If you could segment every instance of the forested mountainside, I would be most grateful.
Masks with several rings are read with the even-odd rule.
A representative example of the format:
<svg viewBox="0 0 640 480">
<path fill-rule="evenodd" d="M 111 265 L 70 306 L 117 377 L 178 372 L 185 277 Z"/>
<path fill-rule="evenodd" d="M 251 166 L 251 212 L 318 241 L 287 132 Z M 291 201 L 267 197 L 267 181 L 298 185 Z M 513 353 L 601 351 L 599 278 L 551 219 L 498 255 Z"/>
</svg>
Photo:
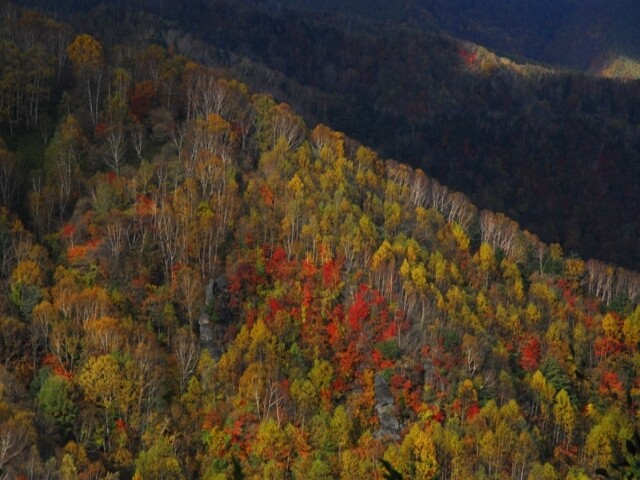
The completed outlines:
<svg viewBox="0 0 640 480">
<path fill-rule="evenodd" d="M 560 245 L 547 245 L 502 214 L 478 209 L 463 196 L 408 165 L 379 158 L 373 150 L 322 124 L 310 130 L 292 109 L 230 77 L 228 71 L 210 69 L 157 44 L 125 38 L 111 46 L 36 12 L 21 10 L 6 2 L 0 4 L 2 147 L 0 151 L 0 451 L 0 477 L 80 479 L 293 478 L 309 479 L 456 478 L 580 479 L 638 473 L 637 416 L 640 398 L 640 274 L 611 265 L 564 254 Z"/>
<path fill-rule="evenodd" d="M 462 39 L 477 43 L 505 55 L 511 55 L 543 62 L 549 60 L 544 54 L 556 35 L 566 28 L 582 2 L 571 0 L 562 0 L 551 2 L 544 0 L 514 1 L 486 0 L 481 1 L 465 0 L 419 0 L 398 2 L 391 0 L 378 0 L 370 4 L 369 8 L 365 8 L 366 2 L 358 1 L 341 2 L 336 0 L 254 0 L 258 4 L 267 5 L 273 8 L 285 8 L 300 11 L 317 12 L 338 17 L 345 17 L 356 20 L 365 19 L 388 24 L 393 24 L 428 31 L 443 31 Z"/>
<path fill-rule="evenodd" d="M 441 28 L 456 36 L 478 43 L 501 53 L 515 55 L 545 63 L 594 72 L 599 72 L 598 66 L 601 59 L 606 56 L 638 59 L 640 55 L 640 11 L 633 0 L 567 0 L 557 1 L 535 0 L 504 2 L 498 0 L 484 1 L 455 0 L 448 2 L 444 0 L 419 0 L 418 3 L 433 14 Z M 638 70 L 625 72 L 624 75 L 638 77 Z"/>
<path fill-rule="evenodd" d="M 134 36 L 161 43 L 202 62 L 224 68 L 257 91 L 268 91 L 304 115 L 309 125 L 325 123 L 376 149 L 384 156 L 399 159 L 423 170 L 440 182 L 468 195 L 477 206 L 506 213 L 548 243 L 559 242 L 564 250 L 634 268 L 640 268 L 639 222 L 640 142 L 638 134 L 640 84 L 515 63 L 474 45 L 440 34 L 374 24 L 376 28 L 366 28 L 361 18 L 358 29 L 333 16 L 305 15 L 284 9 L 265 11 L 248 3 L 218 1 L 191 5 L 166 1 L 153 5 L 156 12 L 171 20 L 171 24 L 116 6 L 98 8 L 78 21 L 79 27 L 96 33 L 107 44 L 118 44 L 118 38 Z M 611 71 L 634 68 L 631 62 L 606 63 Z"/>
<path fill-rule="evenodd" d="M 401 2 L 390 0 L 380 0 L 369 2 L 354 0 L 346 2 L 335 0 L 254 0 L 256 4 L 266 5 L 272 8 L 286 8 L 298 11 L 318 12 L 338 18 L 346 18 L 351 21 L 368 20 L 429 31 L 441 31 L 484 46 L 503 55 L 582 70 L 599 72 L 604 57 L 623 58 L 637 60 L 640 53 L 640 11 L 633 0 L 521 0 L 517 1 L 485 0 L 418 0 Z M 638 69 L 615 72 L 620 75 L 638 77 Z"/>
</svg>

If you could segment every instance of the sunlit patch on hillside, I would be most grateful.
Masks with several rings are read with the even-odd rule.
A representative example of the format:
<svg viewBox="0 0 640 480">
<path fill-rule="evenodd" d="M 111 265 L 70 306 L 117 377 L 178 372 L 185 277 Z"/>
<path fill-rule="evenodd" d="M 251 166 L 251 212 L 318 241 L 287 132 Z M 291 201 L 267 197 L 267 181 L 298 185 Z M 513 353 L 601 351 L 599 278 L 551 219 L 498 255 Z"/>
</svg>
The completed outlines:
<svg viewBox="0 0 640 480">
<path fill-rule="evenodd" d="M 609 78 L 632 79 L 640 79 L 640 60 L 624 55 L 618 54 L 614 52 L 609 52 L 591 64 L 590 71 L 597 75 Z"/>
</svg>

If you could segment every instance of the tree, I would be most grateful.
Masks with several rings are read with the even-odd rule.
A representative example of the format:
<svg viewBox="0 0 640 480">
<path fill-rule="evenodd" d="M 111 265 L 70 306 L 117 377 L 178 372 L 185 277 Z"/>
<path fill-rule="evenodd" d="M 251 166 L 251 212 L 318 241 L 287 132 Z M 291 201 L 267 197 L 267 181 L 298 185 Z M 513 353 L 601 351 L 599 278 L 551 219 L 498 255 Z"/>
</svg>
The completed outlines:
<svg viewBox="0 0 640 480">
<path fill-rule="evenodd" d="M 341 404 L 333 411 L 333 416 L 330 423 L 333 439 L 340 453 L 346 450 L 351 444 L 351 437 L 353 426 L 352 421 L 345 408 Z"/>
<path fill-rule="evenodd" d="M 4 207 L 11 207 L 16 193 L 18 189 L 19 183 L 16 159 L 15 154 L 7 150 L 3 140 L 0 137 L 0 201 Z"/>
<path fill-rule="evenodd" d="M 68 60 L 67 48 L 70 43 L 72 33 L 67 25 L 59 23 L 51 19 L 47 19 L 45 27 L 45 39 L 44 44 L 46 49 L 52 58 L 56 77 L 59 81 Z"/>
<path fill-rule="evenodd" d="M 84 330 L 85 334 L 85 353 L 96 354 L 107 354 L 111 352 L 122 350 L 125 345 L 125 333 L 120 321 L 110 316 L 100 316 L 102 317 L 92 319 L 87 322 Z"/>
<path fill-rule="evenodd" d="M 556 426 L 554 432 L 555 441 L 558 443 L 560 436 L 561 431 L 566 441 L 566 447 L 568 448 L 572 439 L 572 435 L 576 425 L 577 419 L 577 414 L 566 391 L 563 389 L 557 393 L 555 400 L 555 404 L 553 408 L 553 412 Z"/>
<path fill-rule="evenodd" d="M 77 413 L 78 408 L 75 402 L 75 394 L 69 380 L 56 375 L 49 375 L 38 392 L 37 397 L 38 406 L 47 422 L 60 434 L 64 437 L 68 436 L 71 432 Z"/>
<path fill-rule="evenodd" d="M 195 329 L 195 321 L 197 316 L 201 314 L 205 299 L 205 293 L 201 278 L 195 270 L 187 266 L 182 266 L 176 273 L 174 277 L 174 288 L 176 300 L 182 305 L 192 331 Z"/>
<path fill-rule="evenodd" d="M 632 438 L 625 439 L 625 450 L 622 456 L 623 458 L 611 463 L 609 468 L 597 468 L 594 473 L 607 479 L 612 478 L 609 474 L 609 471 L 615 472 L 616 477 L 619 476 L 624 479 L 636 479 L 640 478 L 640 434 L 637 427 L 633 430 Z M 582 478 L 577 479 L 582 480 Z"/>
<path fill-rule="evenodd" d="M 132 222 L 130 217 L 126 214 L 117 209 L 113 209 L 107 216 L 105 220 L 105 239 L 115 266 L 119 266 L 120 257 L 128 245 L 130 231 L 132 228 Z"/>
<path fill-rule="evenodd" d="M 263 473 L 269 468 L 271 475 L 283 476 L 288 472 L 293 461 L 294 452 L 292 444 L 285 429 L 279 427 L 277 422 L 273 419 L 267 419 L 259 425 L 255 441 L 253 445 L 252 452 L 261 462 L 263 466 Z"/>
<path fill-rule="evenodd" d="M 23 67 L 25 74 L 24 97 L 25 95 L 24 105 L 26 121 L 27 126 L 37 126 L 39 122 L 39 116 L 41 108 L 41 104 L 45 104 L 51 88 L 51 81 L 54 74 L 54 69 L 52 65 L 52 58 L 42 47 L 35 47 L 28 50 Z"/>
<path fill-rule="evenodd" d="M 154 222 L 155 228 L 154 232 L 160 248 L 164 262 L 166 280 L 170 280 L 172 270 L 177 263 L 184 258 L 185 250 L 186 246 L 183 240 L 184 230 L 184 225 L 176 215 L 172 205 L 169 200 L 163 200 L 154 215 Z"/>
<path fill-rule="evenodd" d="M 88 359 L 78 376 L 78 383 L 82 389 L 85 398 L 100 409 L 103 417 L 103 425 L 102 436 L 97 440 L 99 445 L 108 454 L 112 450 L 111 437 L 116 419 L 120 418 L 126 421 L 136 400 L 135 367 L 131 361 L 120 361 L 113 355 L 101 355 Z"/>
<path fill-rule="evenodd" d="M 585 450 L 585 460 L 588 468 L 587 472 L 594 473 L 599 468 L 607 468 L 612 465 L 615 465 L 620 452 L 619 451 L 620 447 L 626 446 L 626 440 L 631 438 L 633 433 L 630 427 L 630 419 L 617 407 L 611 407 L 606 413 L 598 418 L 586 437 L 584 446 Z"/>
<path fill-rule="evenodd" d="M 18 473 L 23 471 L 22 466 L 26 460 L 23 456 L 26 453 L 29 446 L 34 444 L 36 436 L 36 432 L 33 425 L 33 414 L 17 407 L 8 396 L 9 392 L 6 391 L 7 382 L 0 381 L 0 473 L 7 476 L 7 478 L 18 478 Z"/>
<path fill-rule="evenodd" d="M 65 453 L 62 458 L 60 468 L 60 476 L 61 480 L 78 480 L 78 472 L 72 455 L 68 453 Z"/>
<path fill-rule="evenodd" d="M 120 166 L 126 153 L 127 142 L 126 141 L 126 134 L 124 128 L 118 124 L 113 124 L 107 131 L 104 138 L 104 143 L 106 150 L 104 157 L 105 163 L 118 175 L 120 171 Z"/>
<path fill-rule="evenodd" d="M 171 438 L 161 434 L 155 439 L 150 447 L 146 450 L 141 452 L 135 462 L 135 473 L 133 478 L 137 480 L 151 480 L 155 479 L 162 480 L 181 480 L 185 478 L 180 462 L 176 454 Z"/>
<path fill-rule="evenodd" d="M 425 430 L 420 431 L 414 430 L 420 427 L 414 426 L 408 435 L 416 436 L 413 439 L 413 452 L 416 458 L 415 465 L 416 479 L 429 479 L 434 477 L 438 470 L 438 462 L 437 462 L 435 446 L 431 438 Z"/>
<path fill-rule="evenodd" d="M 41 236 L 51 232 L 53 225 L 53 221 L 56 208 L 56 194 L 55 187 L 45 182 L 43 171 L 38 171 L 33 173 L 30 180 L 31 186 L 31 190 L 28 195 L 28 202 L 30 218 L 34 227 L 35 233 Z"/>
<path fill-rule="evenodd" d="M 290 394 L 294 402 L 296 409 L 297 417 L 297 421 L 304 427 L 307 418 L 311 416 L 317 407 L 319 392 L 314 387 L 311 381 L 303 379 L 296 379 L 292 381 L 290 388 Z"/>
<path fill-rule="evenodd" d="M 549 463 L 541 464 L 535 461 L 532 466 L 531 470 L 526 480 L 558 480 L 559 478 L 557 473 L 554 467 Z"/>
<path fill-rule="evenodd" d="M 28 352 L 28 335 L 27 324 L 15 317 L 11 316 L 0 316 L 0 361 L 7 368 L 15 368 L 26 360 Z"/>
<path fill-rule="evenodd" d="M 636 307 L 633 313 L 626 317 L 623 323 L 622 330 L 624 337 L 625 343 L 630 350 L 636 349 L 640 341 L 640 307 Z"/>
<path fill-rule="evenodd" d="M 21 260 L 16 266 L 11 275 L 10 290 L 10 298 L 20 313 L 24 320 L 30 320 L 33 310 L 42 298 L 42 288 L 44 281 L 44 275 L 41 267 L 37 262 L 30 260 Z"/>
<path fill-rule="evenodd" d="M 141 124 L 139 122 L 135 122 L 129 129 L 129 135 L 131 143 L 137 156 L 139 160 L 143 160 L 142 155 L 143 148 L 145 144 L 146 138 L 146 134 L 145 127 Z"/>
<path fill-rule="evenodd" d="M 481 238 L 482 242 L 490 245 L 495 249 L 500 248 L 505 254 L 507 258 L 517 263 L 524 260 L 525 251 L 524 246 L 520 237 L 521 235 L 517 223 L 500 213 L 496 214 L 485 210 L 480 213 L 480 222 Z"/>
<path fill-rule="evenodd" d="M 104 62 L 102 45 L 94 38 L 87 34 L 80 34 L 74 40 L 67 49 L 68 56 L 74 67 L 77 77 L 85 86 L 91 120 L 94 127 L 97 125 L 99 116 L 100 94 Z"/>
<path fill-rule="evenodd" d="M 530 413 L 532 417 L 537 418 L 539 414 L 542 422 L 541 427 L 544 432 L 550 412 L 550 406 L 556 394 L 556 390 L 552 384 L 550 384 L 540 370 L 535 371 L 530 380 L 530 385 L 533 395 L 533 400 L 531 403 L 531 408 Z"/>
<path fill-rule="evenodd" d="M 79 165 L 86 140 L 82 134 L 79 123 L 74 116 L 68 115 L 64 120 L 60 122 L 53 138 L 46 150 L 45 155 L 46 160 L 45 170 L 48 175 L 47 180 L 51 182 L 52 187 L 58 196 L 57 203 L 61 225 L 66 217 L 73 194 L 78 183 L 78 177 Z"/>
<path fill-rule="evenodd" d="M 531 337 L 530 339 L 522 343 L 520 365 L 527 371 L 532 372 L 538 369 L 541 354 L 540 349 L 540 344 L 539 340 L 535 337 Z"/>
<path fill-rule="evenodd" d="M 428 427 L 423 426 L 419 423 L 415 423 L 405 437 L 400 447 L 390 446 L 385 454 L 385 460 L 395 467 L 404 477 L 422 480 L 429 480 L 435 477 L 438 471 L 439 466 L 436 454 L 436 447 L 429 433 Z"/>
<path fill-rule="evenodd" d="M 603 262 L 596 260 L 590 260 L 586 263 L 588 286 L 588 291 L 600 298 L 603 302 L 610 303 L 612 295 L 614 270 L 612 266 L 610 266 Z"/>
<path fill-rule="evenodd" d="M 175 355 L 179 376 L 180 394 L 183 394 L 189 378 L 195 371 L 198 361 L 200 351 L 195 334 L 191 330 L 183 329 L 178 330 L 172 338 L 173 350 Z"/>
<path fill-rule="evenodd" d="M 53 322 L 48 338 L 50 351 L 56 360 L 58 366 L 66 375 L 70 376 L 74 371 L 79 360 L 81 348 L 81 339 L 80 328 L 70 320 L 63 318 Z"/>
</svg>

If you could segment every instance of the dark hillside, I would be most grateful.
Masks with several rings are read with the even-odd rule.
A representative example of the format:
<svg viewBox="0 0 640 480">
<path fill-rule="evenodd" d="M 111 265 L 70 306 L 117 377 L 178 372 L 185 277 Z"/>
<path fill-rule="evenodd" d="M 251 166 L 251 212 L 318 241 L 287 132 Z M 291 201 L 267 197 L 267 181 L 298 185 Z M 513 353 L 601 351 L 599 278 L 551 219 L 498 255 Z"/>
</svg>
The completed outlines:
<svg viewBox="0 0 640 480">
<path fill-rule="evenodd" d="M 391 0 L 381 0 L 363 3 L 358 1 L 339 2 L 332 0 L 306 1 L 278 0 L 255 0 L 256 4 L 336 15 L 353 19 L 368 19 L 391 25 L 402 25 L 425 31 L 441 31 L 484 46 L 500 54 L 580 70 L 591 69 L 602 55 L 609 53 L 639 59 L 640 11 L 635 0 L 481 0 L 418 0 L 399 2 Z"/>
</svg>

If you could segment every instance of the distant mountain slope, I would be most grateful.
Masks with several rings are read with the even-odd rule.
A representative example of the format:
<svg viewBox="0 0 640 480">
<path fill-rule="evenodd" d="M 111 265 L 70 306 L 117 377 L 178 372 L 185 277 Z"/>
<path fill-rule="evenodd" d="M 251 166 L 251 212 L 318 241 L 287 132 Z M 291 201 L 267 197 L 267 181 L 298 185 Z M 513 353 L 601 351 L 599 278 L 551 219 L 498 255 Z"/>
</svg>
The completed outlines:
<svg viewBox="0 0 640 480">
<path fill-rule="evenodd" d="M 640 9 L 635 1 L 631 0 L 481 0 L 418 0 L 399 2 L 391 0 L 378 0 L 374 2 L 322 0 L 317 1 L 277 0 L 254 0 L 260 4 L 333 14 L 360 19 L 365 18 L 391 24 L 399 24 L 429 31 L 440 30 L 487 47 L 499 53 L 577 69 L 595 71 L 593 65 L 603 54 L 637 58 L 640 52 Z"/>
<path fill-rule="evenodd" d="M 589 70 L 597 73 L 595 67 L 602 56 L 624 57 L 635 59 L 640 59 L 640 9 L 634 0 L 615 0 L 611 1 L 593 0 L 588 1 L 576 2 L 574 7 L 561 26 L 555 33 L 540 56 L 540 60 L 584 70 Z"/>
<path fill-rule="evenodd" d="M 635 0 L 406 0 L 401 1 L 391 0 L 245 0 L 230 3 L 225 0 L 193 0 L 187 3 L 170 0 L 151 2 L 144 0 L 134 0 L 125 3 L 120 0 L 72 0 L 65 2 L 55 2 L 51 0 L 24 0 L 17 2 L 28 6 L 36 6 L 60 13 L 68 14 L 77 11 L 87 11 L 102 3 L 112 4 L 120 8 L 142 9 L 171 18 L 188 18 L 197 25 L 200 19 L 207 16 L 208 9 L 226 5 L 240 10 L 259 9 L 270 13 L 321 14 L 327 22 L 339 22 L 351 28 L 362 27 L 371 23 L 400 26 L 431 32 L 440 31 L 484 46 L 503 55 L 597 73 L 603 58 L 629 58 L 633 60 L 640 58 L 640 10 Z"/>
<path fill-rule="evenodd" d="M 447 1 L 443 0 L 418 0 L 418 5 L 431 13 L 441 28 L 454 35 L 483 45 L 504 54 L 510 54 L 543 62 L 583 70 L 590 68 L 596 59 L 604 54 L 612 52 L 618 55 L 637 58 L 640 51 L 640 9 L 634 0 L 518 0 L 514 1 L 486 0 L 482 1 L 472 0 Z"/>
<path fill-rule="evenodd" d="M 430 11 L 438 24 L 442 29 L 454 35 L 480 44 L 504 54 L 509 54 L 540 61 L 546 61 L 545 51 L 549 42 L 562 28 L 578 2 L 571 0 L 550 1 L 546 0 L 487 0 L 483 1 L 473 0 L 448 1 L 444 0 L 418 0 L 417 4 L 422 8 Z"/>
</svg>

